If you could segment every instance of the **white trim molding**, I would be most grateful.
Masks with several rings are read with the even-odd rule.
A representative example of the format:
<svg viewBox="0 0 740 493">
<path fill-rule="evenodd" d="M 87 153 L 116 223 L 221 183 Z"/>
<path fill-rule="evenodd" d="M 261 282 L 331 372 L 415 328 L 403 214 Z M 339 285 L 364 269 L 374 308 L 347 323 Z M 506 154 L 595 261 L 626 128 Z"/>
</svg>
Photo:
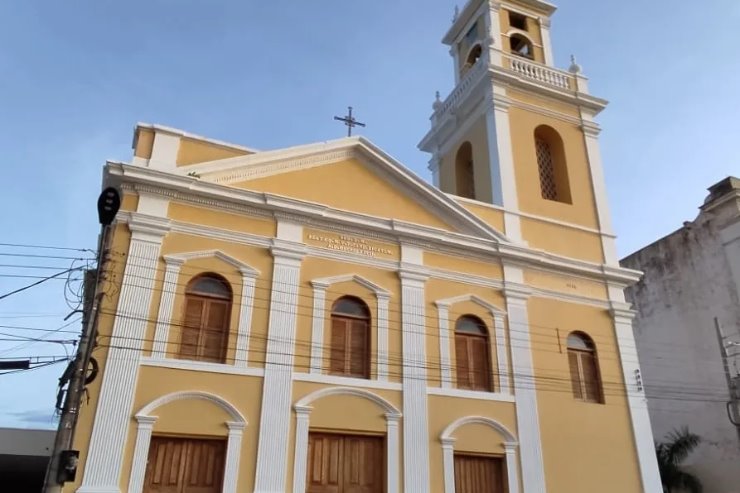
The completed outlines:
<svg viewBox="0 0 740 493">
<path fill-rule="evenodd" d="M 516 458 L 516 449 L 518 445 L 516 438 L 507 428 L 497 421 L 489 417 L 475 416 L 468 416 L 459 419 L 449 425 L 443 432 L 440 437 L 443 453 L 443 464 L 445 493 L 455 493 L 454 466 L 454 432 L 459 428 L 468 424 L 481 424 L 492 428 L 502 436 L 501 444 L 505 451 L 506 468 L 508 477 L 508 493 L 519 493 L 519 487 L 518 466 Z"/>
<path fill-rule="evenodd" d="M 502 309 L 473 294 L 467 294 L 450 298 L 438 300 L 434 302 L 438 310 L 441 381 L 441 388 L 446 389 L 453 389 L 451 360 L 452 344 L 450 334 L 454 332 L 454 327 L 450 328 L 449 307 L 454 304 L 467 301 L 477 304 L 489 311 L 491 318 L 489 324 L 491 329 L 489 335 L 489 345 L 494 347 L 497 363 L 496 372 L 498 376 L 498 391 L 504 394 L 510 394 L 508 352 L 507 336 L 504 320 L 506 312 Z M 493 351 L 489 351 L 493 357 Z"/>
<path fill-rule="evenodd" d="M 398 424 L 401 417 L 400 411 L 384 398 L 366 390 L 349 387 L 331 387 L 318 390 L 298 400 L 293 407 L 296 413 L 296 443 L 294 459 L 293 493 L 305 493 L 305 487 L 308 452 L 309 418 L 312 410 L 311 403 L 324 397 L 336 395 L 348 395 L 363 398 L 372 402 L 381 409 L 386 420 L 386 474 L 387 482 L 385 492 L 390 493 L 399 493 L 400 477 L 399 463 L 400 457 L 400 435 L 398 431 Z"/>
<path fill-rule="evenodd" d="M 374 293 L 377 299 L 377 311 L 375 319 L 375 324 L 377 336 L 377 347 L 375 352 L 377 356 L 376 371 L 378 381 L 388 381 L 388 320 L 389 304 L 391 293 L 387 290 L 367 279 L 357 274 L 348 274 L 311 280 L 314 295 L 311 346 L 310 372 L 314 374 L 322 374 L 323 350 L 326 345 L 324 341 L 324 330 L 327 320 L 327 314 L 331 312 L 326 305 L 326 291 L 331 285 L 344 282 L 354 282 L 366 288 Z"/>
<path fill-rule="evenodd" d="M 241 442 L 243 430 L 247 426 L 247 421 L 243 416 L 231 403 L 216 395 L 201 391 L 183 391 L 169 394 L 158 398 L 143 407 L 135 416 L 137 423 L 137 433 L 128 490 L 128 493 L 142 493 L 153 427 L 158 417 L 150 415 L 156 409 L 171 402 L 179 400 L 204 400 L 218 406 L 228 413 L 231 419 L 224 423 L 228 430 L 227 446 L 222 493 L 236 493 L 239 468 L 239 460 L 241 453 Z"/>
</svg>

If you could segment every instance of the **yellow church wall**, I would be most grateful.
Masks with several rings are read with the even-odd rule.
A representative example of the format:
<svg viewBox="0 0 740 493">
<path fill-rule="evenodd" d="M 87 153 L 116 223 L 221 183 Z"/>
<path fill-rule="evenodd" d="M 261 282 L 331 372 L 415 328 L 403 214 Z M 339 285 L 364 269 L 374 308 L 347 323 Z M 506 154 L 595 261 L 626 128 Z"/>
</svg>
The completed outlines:
<svg viewBox="0 0 740 493">
<path fill-rule="evenodd" d="M 526 269 L 524 272 L 524 279 L 526 284 L 533 287 L 556 291 L 566 294 L 583 296 L 595 299 L 606 300 L 608 299 L 607 289 L 603 282 L 590 280 L 578 277 L 565 275 L 556 274 L 534 269 Z"/>
<path fill-rule="evenodd" d="M 439 165 L 440 179 L 440 189 L 457 195 L 456 170 L 456 157 L 461 146 L 466 142 L 470 142 L 472 146 L 473 158 L 473 168 L 475 184 L 475 200 L 491 203 L 493 198 L 491 186 L 490 171 L 488 167 L 488 143 L 485 118 L 480 116 L 459 140 L 460 144 L 441 156 Z"/>
<path fill-rule="evenodd" d="M 177 221 L 233 231 L 243 232 L 268 237 L 274 237 L 276 233 L 276 224 L 274 220 L 270 218 L 262 218 L 254 217 L 201 207 L 183 203 L 172 201 L 169 205 L 168 215 L 170 219 Z"/>
<path fill-rule="evenodd" d="M 79 486 L 84 475 L 84 471 L 92 430 L 92 425 L 97 407 L 107 358 L 115 315 L 120 295 L 120 289 L 109 290 L 110 296 L 103 296 L 100 307 L 98 325 L 98 345 L 93 352 L 93 356 L 98 362 L 102 370 L 94 381 L 87 385 L 89 399 L 83 399 L 80 408 L 80 412 L 73 444 L 73 449 L 80 451 L 80 460 L 75 482 L 70 487 L 70 491 L 75 491 Z M 105 269 L 111 279 L 121 279 L 125 268 L 125 255 L 128 251 L 131 236 L 127 226 L 123 224 L 113 225 L 113 230 L 110 247 L 112 252 L 111 259 L 106 265 Z"/>
<path fill-rule="evenodd" d="M 215 395 L 232 404 L 242 415 L 248 423 L 243 432 L 239 469 L 238 490 L 252 491 L 255 472 L 262 389 L 262 379 L 257 377 L 143 366 L 139 368 L 138 382 L 133 409 L 135 413 L 154 400 L 174 392 L 187 391 L 204 391 Z M 192 437 L 224 437 L 228 431 L 223 422 L 234 420 L 218 406 L 198 400 L 179 400 L 156 409 L 150 414 L 159 417 L 155 423 L 153 434 L 160 434 Z M 121 481 L 122 491 L 126 491 L 129 479 L 135 439 L 136 420 L 132 418 L 124 459 Z"/>
<path fill-rule="evenodd" d="M 138 206 L 139 199 L 138 194 L 134 193 L 123 193 L 121 200 L 120 211 L 136 211 Z"/>
<path fill-rule="evenodd" d="M 448 426 L 460 418 L 471 416 L 483 416 L 494 419 L 516 436 L 516 423 L 515 408 L 513 403 L 479 400 L 464 398 L 429 395 L 428 400 L 430 475 L 434 493 L 443 493 L 444 482 L 442 445 L 440 441 L 441 435 Z M 454 446 L 455 451 L 479 453 L 495 455 L 501 454 L 503 450 L 500 444 L 504 441 L 503 437 L 489 427 L 481 427 L 471 424 L 466 424 L 456 430 L 452 436 L 456 438 Z"/>
<path fill-rule="evenodd" d="M 507 96 L 512 99 L 513 104 L 521 103 L 539 108 L 543 110 L 558 113 L 564 116 L 579 119 L 581 118 L 580 110 L 577 106 L 548 97 L 542 96 L 528 92 L 526 92 L 512 88 L 507 88 Z"/>
<path fill-rule="evenodd" d="M 424 265 L 431 268 L 442 269 L 450 272 L 459 273 L 466 273 L 493 279 L 503 279 L 503 269 L 500 263 L 492 261 L 476 260 L 446 253 L 437 253 L 429 251 L 424 251 Z"/>
<path fill-rule="evenodd" d="M 462 206 L 477 216 L 499 232 L 504 232 L 504 214 L 503 210 L 497 209 L 487 204 L 476 203 L 458 198 L 456 198 L 457 202 Z"/>
<path fill-rule="evenodd" d="M 248 359 L 250 366 L 263 368 L 266 344 L 273 263 L 271 254 L 267 249 L 178 233 L 169 233 L 162 242 L 161 255 L 196 252 L 216 249 L 247 264 L 260 272 L 256 280 L 250 332 Z M 237 268 L 215 257 L 190 259 L 181 266 L 173 303 L 172 322 L 168 338 L 167 357 L 177 357 L 183 318 L 185 291 L 188 284 L 197 275 L 210 272 L 225 277 L 232 289 L 233 298 L 230 322 L 230 332 L 227 353 L 227 363 L 232 364 L 234 360 L 241 299 L 242 277 Z M 149 354 L 151 350 L 163 283 L 162 274 L 165 268 L 165 261 L 160 261 L 150 319 L 145 347 L 145 354 Z"/>
<path fill-rule="evenodd" d="M 401 365 L 402 345 L 400 313 L 401 308 L 400 297 L 400 281 L 396 273 L 362 265 L 312 257 L 307 257 L 302 261 L 296 336 L 297 340 L 295 368 L 296 372 L 307 372 L 310 360 L 310 347 L 313 318 L 313 289 L 310 282 L 316 279 L 344 275 L 358 275 L 390 292 L 388 320 L 389 382 L 400 382 L 402 369 Z M 331 284 L 325 293 L 324 337 L 322 366 L 327 374 L 331 331 L 330 316 L 332 304 L 342 296 L 348 295 L 360 298 L 367 304 L 370 310 L 372 330 L 371 335 L 371 379 L 377 378 L 377 298 L 371 290 L 353 281 Z"/>
<path fill-rule="evenodd" d="M 641 491 L 641 483 L 624 384 L 612 321 L 607 311 L 593 307 L 532 297 L 528 302 L 533 344 L 533 360 L 536 378 L 539 416 L 546 479 L 549 490 L 582 493 L 596 491 L 618 493 L 629 491 Z M 566 336 L 573 330 L 583 331 L 593 339 L 596 346 L 600 373 L 605 396 L 605 404 L 581 402 L 573 398 L 570 383 Z"/>
<path fill-rule="evenodd" d="M 351 434 L 369 434 L 386 435 L 386 428 L 385 411 L 375 403 L 365 398 L 347 395 L 338 395 L 321 398 L 310 403 L 312 410 L 309 417 L 309 432 L 315 431 Z M 288 454 L 286 491 L 292 490 L 294 465 L 295 435 L 295 411 L 291 415 L 291 429 L 288 450 L 292 452 Z M 314 392 L 330 386 L 314 383 L 293 381 L 292 395 L 294 403 Z M 371 389 L 370 392 L 383 398 L 401 412 L 402 406 L 401 392 L 381 389 Z M 399 452 L 399 470 L 403 471 L 403 454 Z M 403 418 L 398 428 L 399 436 L 403 436 Z"/>
<path fill-rule="evenodd" d="M 448 230 L 452 228 L 408 196 L 408 192 L 396 188 L 355 159 L 308 168 L 233 184 L 233 187 L 272 193 L 317 203 L 344 210 L 362 213 L 384 218 L 391 218 Z"/>
<path fill-rule="evenodd" d="M 509 111 L 515 168 L 515 176 L 520 211 L 528 213 L 553 218 L 591 228 L 598 228 L 598 224 L 589 168 L 582 131 L 578 126 L 512 106 Z M 541 193 L 538 166 L 536 157 L 534 131 L 540 125 L 548 125 L 558 133 L 563 141 L 572 204 L 543 199 Z"/>
<path fill-rule="evenodd" d="M 523 240 L 527 242 L 530 247 L 543 250 L 558 255 L 598 263 L 604 263 L 603 251 L 600 234 L 593 232 L 585 231 L 557 224 L 550 223 L 540 220 L 522 217 L 520 221 Z"/>
<path fill-rule="evenodd" d="M 192 139 L 184 137 L 180 139 L 180 143 L 176 160 L 177 167 L 198 163 L 212 161 L 234 157 L 247 155 L 251 153 L 242 149 L 234 148 L 205 141 Z"/>
<path fill-rule="evenodd" d="M 136 132 L 136 139 L 134 151 L 134 156 L 145 159 L 150 159 L 152 153 L 155 133 L 153 129 L 137 127 Z"/>
</svg>

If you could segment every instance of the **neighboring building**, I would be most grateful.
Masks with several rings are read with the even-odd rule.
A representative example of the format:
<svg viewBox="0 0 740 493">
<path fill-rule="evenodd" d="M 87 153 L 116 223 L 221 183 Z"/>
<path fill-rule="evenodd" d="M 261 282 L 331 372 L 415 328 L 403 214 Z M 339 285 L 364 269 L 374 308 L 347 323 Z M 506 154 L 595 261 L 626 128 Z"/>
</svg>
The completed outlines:
<svg viewBox="0 0 740 493">
<path fill-rule="evenodd" d="M 362 136 L 269 151 L 257 151 L 154 125 L 137 125 L 131 162 L 106 164 L 104 182 L 122 190 L 122 209 L 113 228 L 96 356 L 103 374 L 89 386 L 90 402 L 83 407 L 75 447 L 81 451 L 77 482 L 67 489 L 83 493 L 142 492 L 362 492 L 657 493 L 661 491 L 645 397 L 638 387 L 631 312 L 622 292 L 640 273 L 619 267 L 610 224 L 594 117 L 607 103 L 590 95 L 577 65 L 570 72 L 554 69 L 549 33 L 553 5 L 537 0 L 475 1 L 464 6 L 443 41 L 451 47 L 457 84 L 450 96 L 435 103 L 431 129 L 419 147 L 430 153 L 435 186 L 428 184 Z"/>
<path fill-rule="evenodd" d="M 38 493 L 42 490 L 46 469 L 54 442 L 55 430 L 43 430 L 4 428 L 0 428 L 0 478 L 3 492 L 22 493 Z"/>
<path fill-rule="evenodd" d="M 701 480 L 707 493 L 740 493 L 740 430 L 729 422 L 727 403 L 731 397 L 723 365 L 715 322 L 716 318 L 725 336 L 730 374 L 740 388 L 740 348 L 733 343 L 740 343 L 740 180 L 730 177 L 712 186 L 697 218 L 680 229 L 623 259 L 622 266 L 645 272 L 640 282 L 627 290 L 627 298 L 638 312 L 635 322 L 635 337 L 642 368 L 643 381 L 649 398 L 649 409 L 655 438 L 661 440 L 671 430 L 685 426 L 702 437 L 703 443 L 686 461 Z"/>
</svg>

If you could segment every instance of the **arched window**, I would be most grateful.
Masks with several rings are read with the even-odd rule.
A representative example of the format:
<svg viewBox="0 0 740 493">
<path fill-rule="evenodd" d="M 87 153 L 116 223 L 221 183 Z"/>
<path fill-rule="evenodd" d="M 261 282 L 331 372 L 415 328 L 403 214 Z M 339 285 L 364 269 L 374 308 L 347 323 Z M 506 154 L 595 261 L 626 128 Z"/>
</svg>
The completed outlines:
<svg viewBox="0 0 740 493">
<path fill-rule="evenodd" d="M 474 173 L 473 152 L 472 145 L 468 142 L 464 142 L 458 150 L 456 157 L 456 187 L 457 195 L 466 198 L 475 199 L 475 182 Z"/>
<path fill-rule="evenodd" d="M 222 278 L 213 274 L 205 274 L 194 279 L 187 285 L 185 297 L 184 321 L 180 340 L 179 357 L 184 359 L 223 363 L 225 361 L 232 301 L 232 292 L 228 283 Z"/>
<path fill-rule="evenodd" d="M 575 332 L 569 335 L 567 341 L 567 347 L 573 395 L 576 399 L 588 402 L 592 402 L 599 403 L 603 402 L 603 397 L 598 366 L 598 362 L 594 343 L 586 334 Z"/>
<path fill-rule="evenodd" d="M 524 36 L 520 34 L 511 34 L 509 38 L 511 53 L 529 59 L 534 60 L 534 53 L 532 43 Z"/>
<path fill-rule="evenodd" d="M 484 323 L 477 317 L 470 315 L 465 315 L 456 321 L 455 332 L 455 347 L 457 384 L 458 388 L 491 391 L 491 378 L 489 348 L 490 347 L 488 331 Z"/>
<path fill-rule="evenodd" d="M 544 199 L 572 204 L 563 141 L 559 134 L 552 128 L 543 124 L 535 129 L 534 135 L 535 139 L 535 148 L 540 181 L 541 194 Z"/>
<path fill-rule="evenodd" d="M 482 54 L 482 49 L 480 44 L 476 44 L 470 51 L 467 57 L 466 62 L 466 67 L 472 67 L 480 58 Z"/>
<path fill-rule="evenodd" d="M 357 298 L 347 296 L 336 301 L 333 306 L 331 316 L 330 373 L 333 374 L 369 379 L 370 313 L 366 304 Z"/>
</svg>

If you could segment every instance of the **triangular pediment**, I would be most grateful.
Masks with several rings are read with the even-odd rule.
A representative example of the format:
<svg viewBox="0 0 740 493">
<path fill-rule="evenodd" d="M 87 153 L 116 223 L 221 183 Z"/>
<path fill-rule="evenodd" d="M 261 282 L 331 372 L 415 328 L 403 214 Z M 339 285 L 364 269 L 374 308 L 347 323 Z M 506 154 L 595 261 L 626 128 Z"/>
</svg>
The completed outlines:
<svg viewBox="0 0 740 493">
<path fill-rule="evenodd" d="M 384 218 L 441 230 L 508 242 L 504 235 L 491 227 L 445 194 L 429 184 L 362 136 L 333 141 L 253 154 L 180 168 L 187 174 L 194 174 L 204 181 L 242 189 L 267 193 L 318 204 L 334 209 L 371 216 Z"/>
</svg>

